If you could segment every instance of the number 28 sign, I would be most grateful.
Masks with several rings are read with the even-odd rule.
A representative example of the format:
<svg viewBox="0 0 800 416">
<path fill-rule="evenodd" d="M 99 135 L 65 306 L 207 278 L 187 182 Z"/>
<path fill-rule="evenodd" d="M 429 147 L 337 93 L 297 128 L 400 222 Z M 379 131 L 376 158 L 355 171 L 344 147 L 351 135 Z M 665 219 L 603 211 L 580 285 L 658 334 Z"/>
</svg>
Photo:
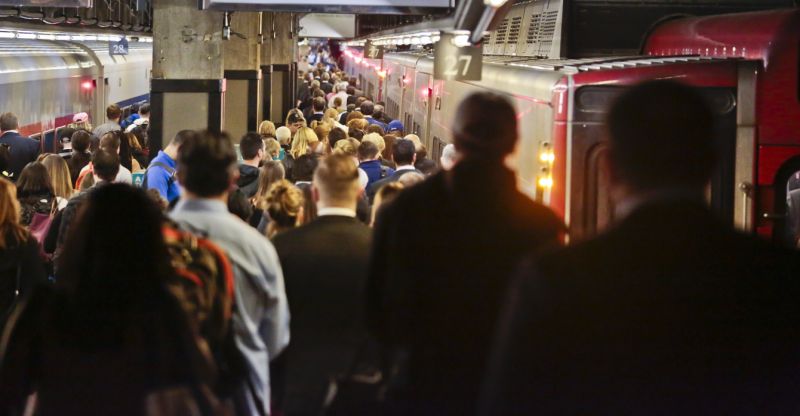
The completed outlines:
<svg viewBox="0 0 800 416">
<path fill-rule="evenodd" d="M 480 80 L 482 72 L 482 46 L 457 46 L 453 41 L 453 34 L 442 33 L 440 39 L 434 46 L 434 79 L 439 80 Z"/>
</svg>

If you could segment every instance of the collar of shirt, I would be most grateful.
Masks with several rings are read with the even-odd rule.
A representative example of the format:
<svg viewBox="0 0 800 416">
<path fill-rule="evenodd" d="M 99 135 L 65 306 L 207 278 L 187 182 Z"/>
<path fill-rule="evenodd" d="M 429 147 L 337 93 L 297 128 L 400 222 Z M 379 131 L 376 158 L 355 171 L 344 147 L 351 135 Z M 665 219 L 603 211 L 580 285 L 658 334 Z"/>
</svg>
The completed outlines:
<svg viewBox="0 0 800 416">
<path fill-rule="evenodd" d="M 412 165 L 404 165 L 402 166 L 397 166 L 395 170 L 396 172 L 398 171 L 411 170 L 415 170 L 415 167 Z"/>
<path fill-rule="evenodd" d="M 176 164 L 175 160 L 174 160 L 167 154 L 162 150 L 159 150 L 158 154 L 156 158 L 163 159 L 169 167 L 174 168 L 175 168 Z"/>
<path fill-rule="evenodd" d="M 356 211 L 348 208 L 336 207 L 323 207 L 318 209 L 317 213 L 318 217 L 327 216 L 344 216 L 354 218 L 356 217 Z"/>
<path fill-rule="evenodd" d="M 311 185 L 313 183 L 310 181 L 297 181 L 293 184 L 296 186 L 302 185 L 305 184 Z"/>
<path fill-rule="evenodd" d="M 13 129 L 11 130 L 7 130 L 2 132 L 2 135 L 4 135 L 8 133 L 15 133 L 19 134 L 18 130 Z"/>
<path fill-rule="evenodd" d="M 188 212 L 197 212 L 222 213 L 229 213 L 225 203 L 219 200 L 211 199 L 192 199 L 182 198 L 177 204 L 174 209 L 175 212 L 185 211 Z"/>
</svg>

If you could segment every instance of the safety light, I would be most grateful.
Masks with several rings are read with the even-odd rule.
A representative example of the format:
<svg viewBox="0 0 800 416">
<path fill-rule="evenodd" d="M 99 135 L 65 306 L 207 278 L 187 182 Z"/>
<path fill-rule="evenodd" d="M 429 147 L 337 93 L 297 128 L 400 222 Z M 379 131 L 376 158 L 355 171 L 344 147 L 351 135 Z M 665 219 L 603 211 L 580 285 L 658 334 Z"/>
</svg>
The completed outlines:
<svg viewBox="0 0 800 416">
<path fill-rule="evenodd" d="M 382 69 L 380 69 L 377 71 L 377 75 L 381 78 L 385 78 L 387 74 L 387 71 Z"/>
<path fill-rule="evenodd" d="M 539 187 L 547 189 L 551 188 L 553 185 L 553 180 L 551 176 L 545 176 L 539 178 L 538 183 Z"/>
<path fill-rule="evenodd" d="M 81 84 L 81 88 L 85 90 L 90 90 L 94 88 L 94 81 L 83 81 Z"/>
<path fill-rule="evenodd" d="M 540 155 L 540 161 L 544 163 L 548 163 L 552 164 L 554 162 L 555 158 L 555 154 L 552 152 L 542 152 Z"/>
<path fill-rule="evenodd" d="M 362 60 L 362 58 L 357 56 L 354 59 L 354 60 L 356 64 L 360 64 Z"/>
</svg>

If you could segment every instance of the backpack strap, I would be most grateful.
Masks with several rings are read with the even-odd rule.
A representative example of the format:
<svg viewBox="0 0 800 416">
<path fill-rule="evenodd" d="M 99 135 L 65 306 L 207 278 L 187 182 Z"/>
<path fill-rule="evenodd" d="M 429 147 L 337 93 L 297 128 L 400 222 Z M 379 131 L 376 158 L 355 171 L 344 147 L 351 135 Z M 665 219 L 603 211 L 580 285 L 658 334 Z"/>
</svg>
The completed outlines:
<svg viewBox="0 0 800 416">
<path fill-rule="evenodd" d="M 388 175 L 388 167 L 383 165 L 380 165 L 380 178 L 382 179 L 387 177 Z"/>
<path fill-rule="evenodd" d="M 169 175 L 167 182 L 167 187 L 172 186 L 175 180 L 175 169 L 162 162 L 155 161 L 157 162 L 152 162 L 150 166 L 146 169 L 142 185 L 143 189 L 147 187 L 148 172 L 150 172 L 150 169 L 156 166 L 163 168 Z"/>
</svg>

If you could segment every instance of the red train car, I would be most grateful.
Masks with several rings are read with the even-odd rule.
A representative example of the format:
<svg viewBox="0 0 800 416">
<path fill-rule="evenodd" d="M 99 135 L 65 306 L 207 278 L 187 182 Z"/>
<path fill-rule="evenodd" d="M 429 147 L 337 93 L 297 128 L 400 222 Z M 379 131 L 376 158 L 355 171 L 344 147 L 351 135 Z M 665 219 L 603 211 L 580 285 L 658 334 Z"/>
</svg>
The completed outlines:
<svg viewBox="0 0 800 416">
<path fill-rule="evenodd" d="M 720 58 L 732 58 L 754 62 L 755 83 L 739 85 L 739 89 L 753 90 L 755 98 L 739 103 L 739 109 L 745 122 L 738 134 L 741 146 L 750 147 L 740 149 L 741 153 L 752 152 L 752 172 L 747 176 L 744 171 L 737 179 L 741 198 L 750 198 L 753 202 L 748 221 L 754 225 L 759 234 L 779 240 L 787 236 L 786 229 L 787 215 L 792 215 L 786 210 L 787 182 L 792 175 L 800 170 L 800 9 L 782 10 L 680 19 L 666 22 L 656 27 L 646 40 L 643 52 L 655 56 L 680 55 L 693 55 Z"/>
</svg>

